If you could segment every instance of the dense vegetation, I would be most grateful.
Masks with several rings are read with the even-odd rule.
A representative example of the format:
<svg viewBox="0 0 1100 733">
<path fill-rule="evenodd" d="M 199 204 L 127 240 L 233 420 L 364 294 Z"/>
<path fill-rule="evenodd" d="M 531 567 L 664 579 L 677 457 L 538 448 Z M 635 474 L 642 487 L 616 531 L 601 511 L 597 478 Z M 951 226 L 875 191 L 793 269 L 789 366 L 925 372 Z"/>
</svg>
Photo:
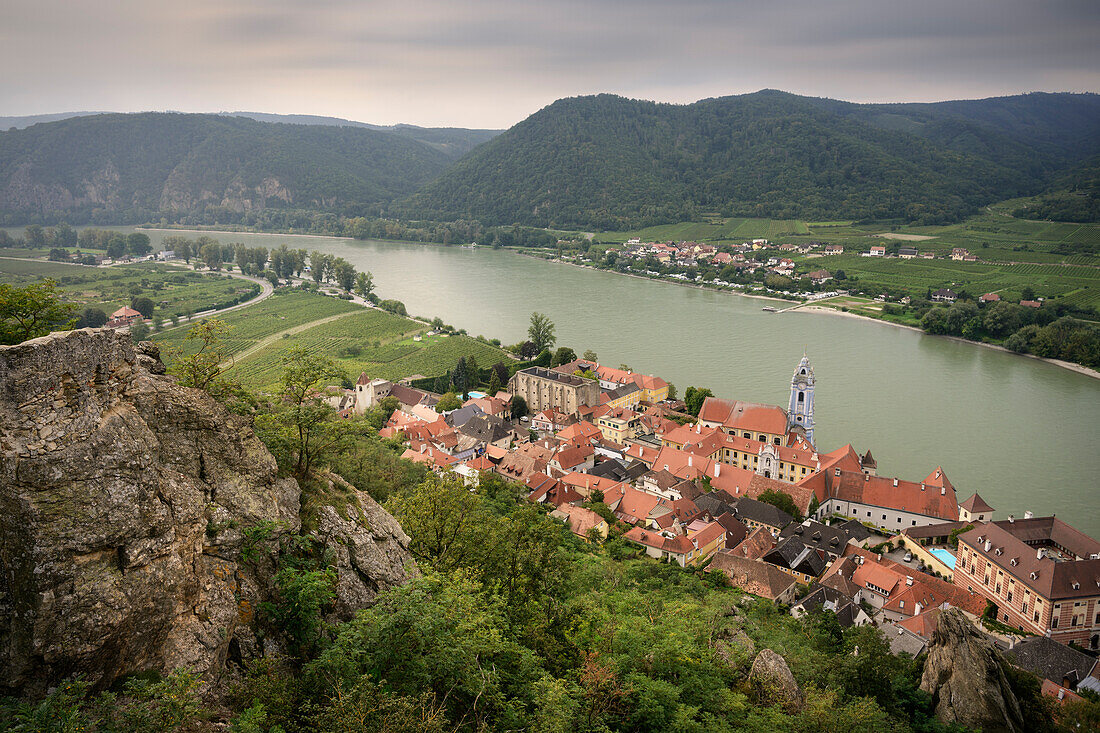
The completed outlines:
<svg viewBox="0 0 1100 733">
<path fill-rule="evenodd" d="M 1014 209 L 1013 215 L 1018 217 L 1070 222 L 1100 222 L 1100 159 L 1094 159 L 1057 181 L 1050 191 L 1025 202 Z"/>
<path fill-rule="evenodd" d="M 496 224 L 518 223 L 537 226 L 619 229 L 698 219 L 700 212 L 716 211 L 729 215 L 779 218 L 903 220 L 931 225 L 958 220 L 983 204 L 1036 192 L 1055 174 L 1096 153 L 1100 98 L 1095 95 L 1040 95 L 926 105 L 857 105 L 768 91 L 677 106 L 604 95 L 559 100 L 469 154 L 405 204 L 406 214 L 444 219 L 473 218 Z"/>
<path fill-rule="evenodd" d="M 275 537 L 271 523 L 242 529 L 249 541 L 241 562 L 271 563 L 272 598 L 257 609 L 256 630 L 272 653 L 232 669 L 203 703 L 199 681 L 185 672 L 124 678 L 113 689 L 97 693 L 77 678 L 58 684 L 44 699 L 0 701 L 0 728 L 16 731 L 188 731 L 213 729 L 213 720 L 228 720 L 235 733 L 308 733 L 517 730 L 542 731 L 955 731 L 932 718 L 931 697 L 918 689 L 921 661 L 892 655 L 882 634 L 873 627 L 842 629 L 832 613 L 814 613 L 796 621 L 781 607 L 728 589 L 721 575 L 654 562 L 623 541 L 617 526 L 605 542 L 585 542 L 524 498 L 523 488 L 487 474 L 473 492 L 452 476 L 437 477 L 398 457 L 401 444 L 375 435 L 396 402 L 392 396 L 360 418 L 340 419 L 314 396 L 338 371 L 332 361 L 298 348 L 286 352 L 280 394 L 271 400 L 242 391 L 220 373 L 222 328 L 212 321 L 191 331 L 204 346 L 172 370 L 182 384 L 209 390 L 235 412 L 250 415 L 284 474 L 296 476 L 303 488 L 302 531 Z M 339 476 L 368 491 L 402 522 L 420 569 L 419 578 L 379 596 L 375 604 L 344 624 L 329 619 L 336 578 L 330 555 L 311 532 L 316 511 L 326 504 L 348 512 L 359 500 Z M 750 684 L 747 673 L 757 650 L 767 647 L 784 656 L 806 697 L 803 705 L 776 698 Z M 1021 700 L 1029 731 L 1057 731 L 1052 702 L 1040 695 L 1036 678 L 1019 672 L 1009 682 Z M 1067 729 L 1096 719 L 1096 702 L 1069 703 L 1056 714 Z"/>
<path fill-rule="evenodd" d="M 212 222 L 245 210 L 290 207 L 359 214 L 413 191 L 443 170 L 450 158 L 434 147 L 400 134 L 360 128 L 275 124 L 224 116 L 147 113 L 130 115 L 116 114 L 81 117 L 0 133 L 0 221 L 18 223 L 36 216 L 51 222 L 65 216 L 69 222 L 138 222 L 158 219 L 160 214 L 195 213 Z"/>
</svg>

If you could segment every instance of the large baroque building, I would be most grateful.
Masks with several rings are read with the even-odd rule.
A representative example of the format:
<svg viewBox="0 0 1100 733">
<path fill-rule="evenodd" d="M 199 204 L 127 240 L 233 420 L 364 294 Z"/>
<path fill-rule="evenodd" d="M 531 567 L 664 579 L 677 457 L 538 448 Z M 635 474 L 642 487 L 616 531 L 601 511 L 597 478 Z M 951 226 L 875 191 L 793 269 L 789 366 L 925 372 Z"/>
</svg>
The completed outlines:
<svg viewBox="0 0 1100 733">
<path fill-rule="evenodd" d="M 598 381 L 539 367 L 532 367 L 516 372 L 509 381 L 508 390 L 513 396 L 519 396 L 523 398 L 532 412 L 553 408 L 569 414 L 576 414 L 581 406 L 599 406 L 600 388 Z"/>
<path fill-rule="evenodd" d="M 974 528 L 958 535 L 959 543 L 953 579 L 956 585 L 981 594 L 997 606 L 997 619 L 1005 624 L 1067 644 L 1071 642 L 1092 650 L 1100 649 L 1100 543 L 1053 516 L 1036 518 L 1026 515 L 1024 519 L 1011 519 L 977 523 Z"/>
</svg>

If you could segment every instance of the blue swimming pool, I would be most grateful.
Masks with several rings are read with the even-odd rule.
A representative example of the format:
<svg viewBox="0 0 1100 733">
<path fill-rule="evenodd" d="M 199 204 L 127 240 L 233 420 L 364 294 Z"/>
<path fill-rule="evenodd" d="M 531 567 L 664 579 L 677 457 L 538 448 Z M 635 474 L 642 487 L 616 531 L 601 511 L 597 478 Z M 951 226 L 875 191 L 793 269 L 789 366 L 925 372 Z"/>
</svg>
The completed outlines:
<svg viewBox="0 0 1100 733">
<path fill-rule="evenodd" d="M 949 568 L 953 570 L 955 565 L 956 557 L 946 550 L 937 548 L 938 549 L 930 549 L 929 552 L 942 562 Z"/>
</svg>

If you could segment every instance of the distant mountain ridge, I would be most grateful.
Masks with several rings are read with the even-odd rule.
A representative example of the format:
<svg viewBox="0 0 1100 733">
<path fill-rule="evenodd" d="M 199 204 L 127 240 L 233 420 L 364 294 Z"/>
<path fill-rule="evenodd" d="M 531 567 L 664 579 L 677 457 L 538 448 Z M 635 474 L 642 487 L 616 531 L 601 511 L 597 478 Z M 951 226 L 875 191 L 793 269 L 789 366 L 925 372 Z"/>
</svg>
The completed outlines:
<svg viewBox="0 0 1100 733">
<path fill-rule="evenodd" d="M 704 213 L 780 218 L 901 220 L 929 225 L 957 220 L 992 202 L 1065 190 L 1072 195 L 1047 196 L 1039 212 L 1095 211 L 1095 197 L 1083 200 L 1075 177 L 1093 177 L 1100 149 L 1100 95 L 1056 93 L 931 103 L 861 104 L 766 91 L 675 105 L 604 95 L 560 99 L 506 131 L 371 125 L 332 117 L 239 112 L 206 115 L 174 113 L 91 114 L 0 132 L 0 223 L 19 224 L 32 220 L 125 223 L 164 218 L 192 223 L 241 222 L 264 210 L 447 221 L 471 219 L 490 225 L 524 225 L 549 228 L 624 229 L 700 218 Z"/>
<path fill-rule="evenodd" d="M 441 147 L 403 134 L 362 128 L 319 125 L 272 124 L 241 117 L 171 113 L 87 115 L 0 133 L 0 211 L 7 222 L 39 216 L 45 220 L 136 222 L 152 220 L 163 214 L 189 215 L 216 220 L 221 212 L 240 213 L 274 207 L 360 214 L 412 193 L 444 170 L 452 159 Z"/>
<path fill-rule="evenodd" d="M 283 114 L 241 111 L 209 113 L 221 116 L 243 117 L 263 122 L 290 124 L 352 127 L 391 132 L 415 139 L 435 147 L 450 157 L 456 159 L 504 130 L 474 129 L 450 127 L 430 128 L 401 123 L 393 125 L 379 125 L 335 117 L 304 114 Z M 73 118 L 109 114 L 135 114 L 131 113 L 115 113 L 103 111 L 80 111 L 20 116 L 0 116 L 0 132 L 12 129 L 24 129 L 35 124 L 59 121 Z"/>
<path fill-rule="evenodd" d="M 1058 176 L 1100 151 L 1100 96 L 1093 94 L 1032 94 L 982 100 L 916 104 L 856 104 L 767 90 L 751 94 L 704 100 L 688 105 L 673 105 L 602 95 L 558 100 L 472 152 L 397 208 L 405 214 L 441 219 L 473 218 L 489 223 L 574 228 L 622 229 L 697 218 L 703 212 L 780 218 L 900 219 L 928 224 L 956 220 L 988 203 L 1038 192 Z"/>
</svg>

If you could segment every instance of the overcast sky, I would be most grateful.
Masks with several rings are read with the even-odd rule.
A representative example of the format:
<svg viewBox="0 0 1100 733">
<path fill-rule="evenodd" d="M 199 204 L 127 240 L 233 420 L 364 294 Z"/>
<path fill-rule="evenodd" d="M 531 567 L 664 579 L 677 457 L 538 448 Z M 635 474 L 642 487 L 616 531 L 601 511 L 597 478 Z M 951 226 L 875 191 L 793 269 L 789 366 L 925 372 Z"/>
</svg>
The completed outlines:
<svg viewBox="0 0 1100 733">
<path fill-rule="evenodd" d="M 381 0 L 0 0 L 0 116 L 83 110 L 255 111 L 328 115 L 381 124 L 404 122 L 430 126 L 507 127 L 560 97 L 605 92 L 678 103 L 769 88 L 856 101 L 924 101 L 991 96 L 1030 91 L 1100 91 L 1100 0 L 659 0 Z"/>
</svg>

